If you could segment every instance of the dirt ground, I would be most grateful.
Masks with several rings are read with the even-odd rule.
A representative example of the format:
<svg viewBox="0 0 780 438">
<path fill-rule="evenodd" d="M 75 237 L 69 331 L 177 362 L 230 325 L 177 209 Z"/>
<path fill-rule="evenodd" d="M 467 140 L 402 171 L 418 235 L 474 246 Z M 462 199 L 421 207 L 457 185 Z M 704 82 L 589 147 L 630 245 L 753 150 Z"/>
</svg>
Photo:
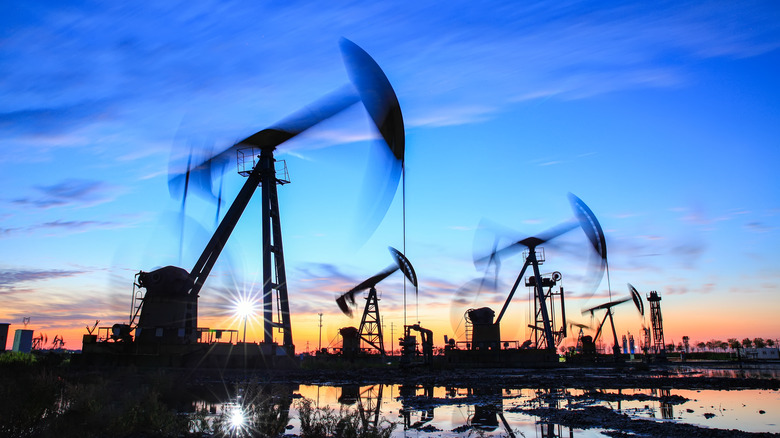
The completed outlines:
<svg viewBox="0 0 780 438">
<path fill-rule="evenodd" d="M 423 367 L 401 368 L 395 366 L 347 369 L 299 369 L 266 371 L 254 373 L 256 378 L 282 383 L 312 384 L 316 385 L 369 384 L 406 384 L 465 387 L 542 388 L 610 389 L 633 388 L 711 389 L 722 390 L 757 389 L 780 389 L 780 363 L 764 364 L 759 368 L 740 368 L 736 365 L 725 365 L 716 363 L 687 364 L 672 363 L 663 365 L 626 364 L 618 366 L 572 366 L 545 369 L 507 368 L 441 369 Z M 757 373 L 750 370 L 768 369 L 775 377 L 735 377 L 703 376 L 701 372 L 690 370 L 728 370 L 737 374 L 741 371 L 748 376 Z M 242 372 L 230 377 L 237 379 L 245 378 L 246 374 Z M 227 377 L 222 373 L 220 378 Z"/>
</svg>

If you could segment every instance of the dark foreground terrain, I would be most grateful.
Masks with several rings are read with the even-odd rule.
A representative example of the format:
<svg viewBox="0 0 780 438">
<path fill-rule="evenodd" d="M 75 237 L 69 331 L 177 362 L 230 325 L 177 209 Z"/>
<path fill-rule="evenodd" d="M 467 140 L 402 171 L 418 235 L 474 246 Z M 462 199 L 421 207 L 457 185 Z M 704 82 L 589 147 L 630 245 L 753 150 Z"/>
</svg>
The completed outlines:
<svg viewBox="0 0 780 438">
<path fill-rule="evenodd" d="M 349 365 L 266 371 L 111 368 L 77 368 L 64 361 L 17 359 L 0 361 L 0 437 L 35 437 L 274 436 L 403 436 L 403 425 L 384 423 L 385 427 L 371 429 L 361 425 L 356 415 L 334 409 L 316 410 L 294 391 L 300 384 L 336 387 L 382 384 L 397 385 L 408 390 L 397 397 L 407 406 L 422 410 L 455 403 L 501 406 L 502 391 L 517 389 L 535 389 L 540 396 L 531 403 L 505 408 L 506 413 L 521 413 L 537 417 L 537 422 L 577 429 L 595 429 L 606 436 L 627 437 L 654 437 L 658 436 L 715 437 L 780 436 L 776 434 L 707 428 L 681 422 L 635 418 L 593 402 L 639 400 L 657 401 L 672 405 L 686 400 L 662 390 L 780 390 L 779 364 L 742 365 L 730 363 L 671 364 L 651 366 L 640 364 L 594 367 L 581 366 L 546 369 L 453 369 L 401 368 L 385 365 L 365 368 Z M 208 406 L 235 403 L 237 393 L 251 402 L 251 414 L 259 426 L 244 429 L 234 427 L 228 415 Z M 468 388 L 467 396 L 459 398 L 438 398 L 418 389 L 435 387 Z M 453 436 L 457 431 L 421 430 L 414 431 L 420 436 Z M 652 396 L 620 391 L 638 388 L 656 390 Z M 566 396 L 566 407 L 559 407 L 560 398 Z M 290 426 L 291 418 L 297 418 L 297 429 Z"/>
</svg>

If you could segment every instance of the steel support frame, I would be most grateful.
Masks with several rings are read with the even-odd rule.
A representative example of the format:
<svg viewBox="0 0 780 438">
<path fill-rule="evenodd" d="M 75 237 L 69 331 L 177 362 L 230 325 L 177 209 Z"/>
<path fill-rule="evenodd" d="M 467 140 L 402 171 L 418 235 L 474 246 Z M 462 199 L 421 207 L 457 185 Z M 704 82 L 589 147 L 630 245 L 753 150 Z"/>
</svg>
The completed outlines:
<svg viewBox="0 0 780 438">
<path fill-rule="evenodd" d="M 548 342 L 545 336 L 540 336 L 540 331 L 544 331 L 540 326 L 545 328 L 545 319 L 542 311 L 547 308 L 546 304 L 549 303 L 549 310 L 548 315 L 552 314 L 549 320 L 550 328 L 552 332 L 554 341 L 553 348 L 557 348 L 557 346 L 566 336 L 566 325 L 564 301 L 564 291 L 560 285 L 557 292 L 553 292 L 553 288 L 557 284 L 553 282 L 543 294 L 548 303 L 540 303 L 538 294 L 534 295 L 535 309 L 535 324 L 528 326 L 534 330 L 534 341 L 536 345 L 545 344 Z M 560 299 L 562 327 L 560 331 L 556 329 L 555 312 L 555 295 L 559 295 Z M 537 281 L 543 281 L 540 277 Z M 549 348 L 546 344 L 545 348 Z"/>
<path fill-rule="evenodd" d="M 363 427 L 365 431 L 376 431 L 377 426 L 379 423 L 379 416 L 382 402 L 383 386 L 381 383 L 370 386 L 361 392 L 358 398 L 358 410 Z"/>
<path fill-rule="evenodd" d="M 620 349 L 617 336 L 611 307 L 608 307 L 605 315 L 603 319 L 599 325 L 599 327 L 593 339 L 594 345 L 598 339 L 601 334 L 603 327 L 608 317 L 611 325 L 613 337 L 613 353 L 616 357 L 620 355 Z"/>
<path fill-rule="evenodd" d="M 261 186 L 262 202 L 263 263 L 263 301 L 264 343 L 273 343 L 273 327 L 278 327 L 283 333 L 283 345 L 289 354 L 295 354 L 292 339 L 289 303 L 282 245 L 277 190 L 277 182 L 272 148 L 262 148 L 258 163 L 254 167 L 236 198 L 230 207 L 190 273 L 194 285 L 189 292 L 190 296 L 198 294 L 258 186 Z M 274 290 L 277 296 L 280 323 L 273 323 L 273 300 Z"/>
<path fill-rule="evenodd" d="M 359 335 L 361 339 L 379 351 L 383 357 L 386 355 L 384 347 L 382 328 L 379 312 L 378 299 L 376 288 L 372 286 L 369 290 L 366 303 L 359 328 Z"/>
<path fill-rule="evenodd" d="M 504 304 L 500 313 L 496 320 L 495 324 L 499 324 L 522 279 L 527 268 L 531 265 L 536 279 L 538 279 L 534 288 L 536 296 L 540 304 L 540 309 L 543 322 L 544 320 L 543 329 L 547 350 L 555 350 L 556 348 L 552 330 L 551 323 L 545 300 L 545 294 L 542 285 L 538 260 L 536 256 L 536 247 L 529 247 L 529 254 L 513 286 L 507 299 Z"/>
<path fill-rule="evenodd" d="M 282 240 L 280 216 L 278 200 L 275 161 L 272 148 L 262 148 L 259 161 L 255 167 L 260 169 L 261 179 L 263 271 L 263 304 L 264 342 L 268 344 L 273 343 L 273 328 L 278 327 L 282 333 L 283 346 L 289 354 L 294 354 L 294 348 L 292 337 L 289 304 Z M 273 300 L 275 294 L 277 299 L 278 323 L 273 323 Z"/>
</svg>

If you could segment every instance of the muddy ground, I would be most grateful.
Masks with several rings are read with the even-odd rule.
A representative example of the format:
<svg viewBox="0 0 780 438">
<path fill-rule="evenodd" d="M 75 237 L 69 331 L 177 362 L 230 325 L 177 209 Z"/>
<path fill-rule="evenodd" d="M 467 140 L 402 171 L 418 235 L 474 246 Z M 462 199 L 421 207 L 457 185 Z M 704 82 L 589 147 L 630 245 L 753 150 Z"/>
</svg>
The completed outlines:
<svg viewBox="0 0 780 438">
<path fill-rule="evenodd" d="M 780 363 L 762 365 L 763 368 L 741 368 L 716 363 L 686 364 L 671 364 L 648 366 L 643 364 L 599 367 L 577 366 L 543 369 L 476 368 L 472 369 L 434 369 L 422 367 L 402 368 L 395 366 L 346 369 L 298 369 L 246 372 L 242 371 L 208 372 L 198 375 L 198 379 L 241 380 L 249 377 L 276 383 L 310 384 L 315 385 L 372 384 L 407 384 L 479 388 L 484 387 L 523 388 L 561 388 L 594 389 L 606 388 L 693 389 L 735 390 L 746 389 L 780 389 Z M 735 373 L 758 374 L 750 371 L 767 368 L 774 377 L 712 377 L 702 376 L 700 370 L 729 370 Z"/>
</svg>

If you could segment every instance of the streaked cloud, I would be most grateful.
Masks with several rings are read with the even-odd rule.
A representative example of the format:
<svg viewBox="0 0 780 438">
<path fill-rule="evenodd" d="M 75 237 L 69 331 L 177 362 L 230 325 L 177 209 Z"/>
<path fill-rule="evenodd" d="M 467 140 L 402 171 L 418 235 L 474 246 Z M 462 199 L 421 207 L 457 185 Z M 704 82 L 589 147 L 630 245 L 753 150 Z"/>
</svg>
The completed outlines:
<svg viewBox="0 0 780 438">
<path fill-rule="evenodd" d="M 34 282 L 39 282 L 76 276 L 84 273 L 87 271 L 71 270 L 30 270 L 19 269 L 15 270 L 0 270 L 0 293 L 5 293 L 14 290 L 20 285 L 25 285 Z"/>
<path fill-rule="evenodd" d="M 14 37 L 6 41 L 2 54 L 8 75 L 0 86 L 3 95 L 15 96 L 1 108 L 0 129 L 30 132 L 66 131 L 93 118 L 118 102 L 156 102 L 159 107 L 191 106 L 191 99 L 231 101 L 237 107 L 264 111 L 246 90 L 263 90 L 264 108 L 272 108 L 268 101 L 290 100 L 290 95 L 263 88 L 281 82 L 274 74 L 286 71 L 284 83 L 304 88 L 297 92 L 303 96 L 318 84 L 347 82 L 333 41 L 344 34 L 371 46 L 397 32 L 415 33 L 416 38 L 402 39 L 378 53 L 394 77 L 404 77 L 398 85 L 402 100 L 407 100 L 409 126 L 445 126 L 478 122 L 490 117 L 509 103 L 553 96 L 579 98 L 630 88 L 677 86 L 687 80 L 689 64 L 701 58 L 754 56 L 780 47 L 778 16 L 760 2 L 750 2 L 737 8 L 722 4 L 688 2 L 659 4 L 649 8 L 641 4 L 603 5 L 596 8 L 573 4 L 499 4 L 463 13 L 472 6 L 458 2 L 433 8 L 427 4 L 407 3 L 393 12 L 393 26 L 355 32 L 352 24 L 388 18 L 388 10 L 380 5 L 351 6 L 336 3 L 328 6 L 247 4 L 214 5 L 183 3 L 170 7 L 126 5 L 93 5 L 87 15 L 74 7 L 70 13 L 52 9 L 29 14 L 18 13 L 11 29 Z M 311 75 L 309 66 L 328 56 L 332 59 L 319 78 Z M 362 19 L 343 21 L 350 13 Z M 285 13 L 284 22 L 270 18 Z M 308 32 L 320 34 L 313 42 Z M 135 117 L 117 112 L 114 117 Z"/>
<path fill-rule="evenodd" d="M 67 179 L 55 184 L 33 187 L 39 195 L 13 199 L 13 203 L 20 205 L 44 209 L 69 206 L 82 207 L 89 207 L 113 200 L 118 195 L 118 187 L 103 181 L 79 179 Z"/>
<path fill-rule="evenodd" d="M 107 117 L 106 109 L 100 103 L 82 103 L 70 107 L 23 109 L 4 113 L 0 113 L 0 131 L 6 136 L 24 136 L 43 137 L 53 134 L 59 135 L 75 131 L 83 125 L 99 121 L 104 121 Z"/>
<path fill-rule="evenodd" d="M 48 230 L 60 237 L 69 234 L 88 232 L 99 230 L 126 228 L 135 226 L 140 219 L 133 217 L 128 217 L 121 221 L 106 221 L 84 220 L 68 220 L 58 219 L 53 221 L 34 224 L 22 227 L 4 228 L 0 228 L 0 239 L 28 235 L 38 232 Z"/>
<path fill-rule="evenodd" d="M 411 127 L 422 127 L 426 126 L 433 127 L 442 127 L 446 126 L 468 124 L 481 122 L 489 119 L 491 114 L 496 112 L 496 109 L 483 105 L 471 104 L 473 105 L 453 106 L 449 105 L 443 106 L 435 110 L 421 114 L 410 113 L 407 124 Z"/>
<path fill-rule="evenodd" d="M 745 224 L 744 227 L 749 231 L 756 233 L 767 233 L 772 231 L 776 228 L 766 225 L 765 223 L 757 221 L 753 221 Z"/>
</svg>

